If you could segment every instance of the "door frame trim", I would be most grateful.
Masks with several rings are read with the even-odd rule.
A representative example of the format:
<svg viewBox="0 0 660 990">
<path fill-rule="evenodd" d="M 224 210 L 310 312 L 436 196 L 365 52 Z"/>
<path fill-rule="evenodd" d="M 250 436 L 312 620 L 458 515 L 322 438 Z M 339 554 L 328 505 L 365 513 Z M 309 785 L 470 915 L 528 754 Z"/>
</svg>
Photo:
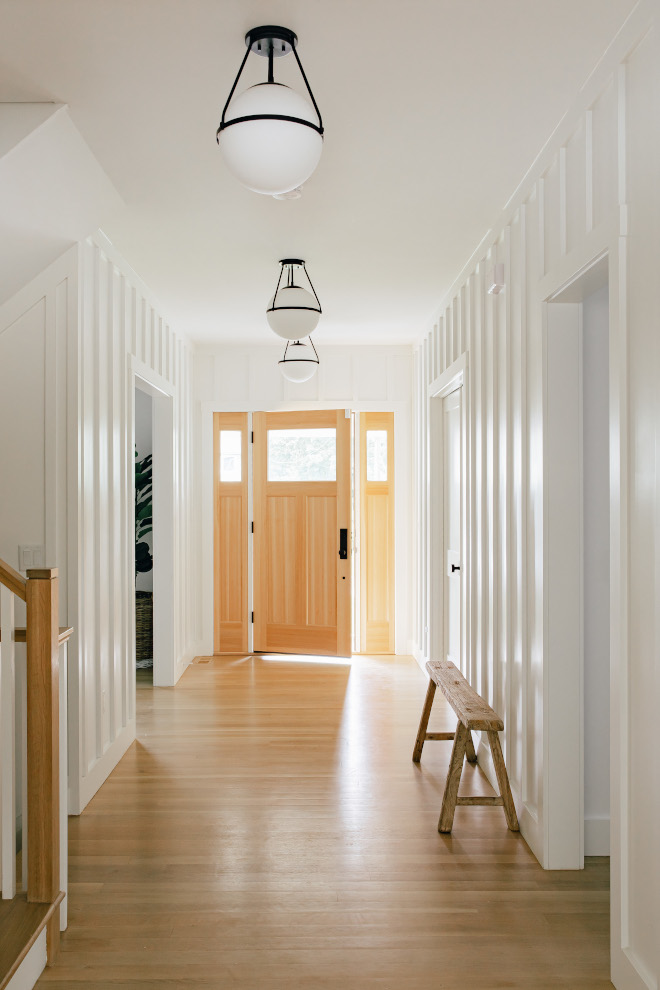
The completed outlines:
<svg viewBox="0 0 660 990">
<path fill-rule="evenodd" d="M 153 681 L 154 687 L 173 686 L 181 675 L 184 667 L 177 668 L 174 650 L 174 604 L 175 600 L 174 573 L 174 463 L 174 392 L 172 386 L 156 372 L 131 355 L 128 369 L 130 410 L 129 415 L 133 441 L 130 456 L 132 498 L 134 502 L 135 481 L 134 476 L 135 419 L 134 389 L 138 389 L 152 397 L 153 489 L 153 520 L 155 557 L 153 571 L 153 640 L 154 654 Z M 131 594 L 133 609 L 130 627 L 133 643 L 135 639 L 135 586 Z M 131 553 L 134 553 L 134 534 L 131 538 Z M 133 669 L 132 692 L 136 689 Z M 134 523 L 130 529 L 134 533 Z"/>
<path fill-rule="evenodd" d="M 462 672 L 469 679 L 470 673 L 467 668 L 470 600 L 468 593 L 468 537 L 469 515 L 467 511 L 468 486 L 467 481 L 468 452 L 467 448 L 468 428 L 468 355 L 466 351 L 428 386 L 429 412 L 428 448 L 426 452 L 429 480 L 427 517 L 429 521 L 427 536 L 427 556 L 429 571 L 426 582 L 429 592 L 428 613 L 430 622 L 429 635 L 429 658 L 439 659 L 444 649 L 444 608 L 445 586 L 444 545 L 444 500 L 442 400 L 459 388 L 463 388 L 461 415 L 461 457 L 462 463 L 461 496 L 462 527 L 461 540 L 461 651 L 460 664 Z"/>
<path fill-rule="evenodd" d="M 377 411 L 394 411 L 394 443 L 399 453 L 395 467 L 395 503 L 398 508 L 398 523 L 395 534 L 395 556 L 398 561 L 395 592 L 395 650 L 397 655 L 406 655 L 412 652 L 412 548 L 413 544 L 411 479 L 412 475 L 412 451 L 410 441 L 412 434 L 412 408 L 409 400 L 360 400 L 339 401 L 312 400 L 288 401 L 277 405 L 277 411 L 290 411 L 310 409 L 348 409 L 352 412 Z M 212 532 L 213 522 L 213 412 L 237 412 L 274 411 L 273 407 L 264 410 L 255 402 L 223 402 L 217 399 L 201 401 L 201 442 L 196 450 L 195 463 L 200 485 L 200 514 L 197 524 L 200 533 Z M 200 601 L 197 614 L 200 627 L 200 652 L 207 656 L 213 654 L 213 561 L 212 542 L 201 538 L 201 566 Z M 252 452 L 249 448 L 249 462 L 251 471 Z M 408 527 L 402 523 L 408 519 Z"/>
</svg>

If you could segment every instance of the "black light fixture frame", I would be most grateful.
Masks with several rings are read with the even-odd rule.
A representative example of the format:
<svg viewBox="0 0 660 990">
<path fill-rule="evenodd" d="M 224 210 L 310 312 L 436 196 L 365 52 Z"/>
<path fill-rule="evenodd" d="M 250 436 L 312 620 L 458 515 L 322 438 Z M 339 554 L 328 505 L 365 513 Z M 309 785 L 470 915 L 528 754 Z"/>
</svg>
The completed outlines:
<svg viewBox="0 0 660 990">
<path fill-rule="evenodd" d="M 315 354 L 315 358 L 311 358 L 307 357 L 303 358 L 291 358 L 287 359 L 287 354 L 290 344 L 298 345 L 302 342 L 300 340 L 294 341 L 289 340 L 286 345 L 283 357 L 278 363 L 278 365 L 289 363 L 310 363 L 320 365 L 320 360 L 311 336 L 306 337 Z"/>
<path fill-rule="evenodd" d="M 245 37 L 247 49 L 223 110 L 220 123 L 216 133 L 216 140 L 218 144 L 221 131 L 230 126 L 241 123 L 258 120 L 281 120 L 304 125 L 313 129 L 323 136 L 324 130 L 321 115 L 297 52 L 296 47 L 298 38 L 295 33 L 289 29 L 279 26 L 267 25 L 249 30 Z M 294 116 L 275 114 L 261 114 L 249 115 L 226 120 L 226 113 L 249 55 L 251 51 L 268 59 L 268 83 L 274 83 L 273 63 L 275 58 L 285 56 L 292 51 L 294 55 L 310 98 L 318 118 L 318 125 L 311 121 Z"/>
<path fill-rule="evenodd" d="M 280 260 L 281 267 L 277 284 L 273 299 L 273 304 L 268 308 L 266 312 L 295 309 L 304 310 L 315 312 L 322 314 L 321 304 L 315 289 L 306 268 L 305 261 L 301 259 L 296 259 L 288 258 Z M 309 306 L 277 306 L 277 297 L 280 290 L 283 275 L 286 267 L 288 268 L 287 285 L 284 287 L 289 288 L 295 287 L 293 272 L 295 266 L 301 267 L 304 272 L 315 299 L 317 303 L 317 307 Z"/>
</svg>

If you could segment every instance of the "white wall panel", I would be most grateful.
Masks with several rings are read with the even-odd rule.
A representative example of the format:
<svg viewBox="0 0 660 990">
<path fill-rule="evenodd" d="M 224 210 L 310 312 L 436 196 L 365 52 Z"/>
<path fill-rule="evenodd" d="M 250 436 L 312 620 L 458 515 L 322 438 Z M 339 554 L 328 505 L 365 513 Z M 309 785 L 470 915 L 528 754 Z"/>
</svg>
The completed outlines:
<svg viewBox="0 0 660 990">
<path fill-rule="evenodd" d="M 188 343 L 175 336 L 155 309 L 138 279 L 100 236 L 73 248 L 0 309 L 0 396 L 5 424 L 20 415 L 21 430 L 4 430 L 0 443 L 4 465 L 13 465 L 1 477 L 0 555 L 16 566 L 18 543 L 44 544 L 47 563 L 60 571 L 60 621 L 76 629 L 69 647 L 70 809 L 77 813 L 88 802 L 135 736 L 135 650 L 133 600 L 133 413 L 131 357 L 149 356 L 144 372 L 169 388 L 174 404 L 174 544 L 175 602 L 174 611 L 176 679 L 194 653 L 198 629 L 192 617 L 196 569 L 190 535 L 192 510 L 191 355 Z"/>
<path fill-rule="evenodd" d="M 642 1 L 542 152 L 495 228 L 466 265 L 415 353 L 415 516 L 418 532 L 425 533 L 430 501 L 427 466 L 428 382 L 465 350 L 468 370 L 469 527 L 466 557 L 470 615 L 466 632 L 467 666 L 473 683 L 505 717 L 507 762 L 525 836 L 540 859 L 550 866 L 549 829 L 560 808 L 547 806 L 554 787 L 548 776 L 548 647 L 545 622 L 548 597 L 545 453 L 546 429 L 543 302 L 602 253 L 609 254 L 612 386 L 611 397 L 613 583 L 612 708 L 612 954 L 614 983 L 621 988 L 658 988 L 657 919 L 660 915 L 659 775 L 656 751 L 647 730 L 660 706 L 660 646 L 658 610 L 660 555 L 657 539 L 660 500 L 659 481 L 660 282 L 655 271 L 660 250 L 658 93 L 660 61 L 657 24 L 648 31 L 659 4 Z M 419 662 L 426 660 L 430 606 L 427 595 L 428 543 L 421 535 L 415 553 L 414 649 Z M 504 262 L 507 286 L 499 298 L 484 295 L 484 278 L 496 261 Z"/>
<path fill-rule="evenodd" d="M 190 538 L 193 490 L 191 443 L 192 396 L 190 383 L 192 375 L 191 353 L 186 341 L 174 334 L 149 297 L 148 292 L 101 235 L 80 245 L 81 322 L 79 327 L 80 367 L 75 428 L 79 430 L 81 455 L 76 473 L 80 542 L 84 551 L 79 555 L 77 608 L 71 609 L 70 620 L 79 632 L 82 676 L 78 687 L 77 708 L 83 729 L 80 774 L 72 783 L 73 808 L 82 809 L 134 737 L 134 693 L 135 689 L 134 620 L 132 603 L 133 567 L 133 376 L 130 357 L 140 362 L 140 376 L 172 398 L 173 407 L 171 444 L 173 449 L 171 562 L 174 579 L 174 667 L 166 680 L 173 684 L 195 652 L 195 625 L 191 615 L 196 568 Z"/>
</svg>

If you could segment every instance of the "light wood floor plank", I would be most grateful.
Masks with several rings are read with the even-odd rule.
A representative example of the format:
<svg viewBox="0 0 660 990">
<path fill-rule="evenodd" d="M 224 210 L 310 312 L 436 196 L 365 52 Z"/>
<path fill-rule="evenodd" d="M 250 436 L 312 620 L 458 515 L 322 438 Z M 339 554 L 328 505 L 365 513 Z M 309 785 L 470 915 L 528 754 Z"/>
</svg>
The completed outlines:
<svg viewBox="0 0 660 990">
<path fill-rule="evenodd" d="M 426 689 L 425 677 L 410 658 L 362 657 L 341 664 L 239 657 L 192 664 L 176 689 L 153 689 L 141 681 L 138 692 L 138 739 L 80 818 L 70 820 L 70 874 L 69 930 L 62 939 L 60 958 L 38 983 L 48 990 L 184 990 L 293 990 L 497 990 L 501 988 L 599 990 L 610 989 L 608 860 L 589 860 L 584 872 L 543 872 L 519 834 L 508 831 L 500 808 L 457 808 L 451 836 L 436 830 L 452 743 L 429 743 L 418 766 L 410 759 Z M 465 765 L 461 794 L 493 794 L 479 769 Z M 456 721 L 444 699 L 436 698 L 429 731 L 452 731 Z"/>
</svg>

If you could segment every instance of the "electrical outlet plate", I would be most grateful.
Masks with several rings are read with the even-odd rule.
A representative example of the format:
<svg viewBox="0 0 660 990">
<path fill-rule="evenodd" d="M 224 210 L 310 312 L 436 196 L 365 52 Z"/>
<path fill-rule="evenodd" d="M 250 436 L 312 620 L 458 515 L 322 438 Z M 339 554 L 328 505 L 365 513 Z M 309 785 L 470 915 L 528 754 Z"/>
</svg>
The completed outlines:
<svg viewBox="0 0 660 990">
<path fill-rule="evenodd" d="M 38 545 L 30 544 L 28 545 L 19 545 L 18 550 L 18 570 L 24 572 L 31 568 L 44 567 L 44 545 Z"/>
</svg>

